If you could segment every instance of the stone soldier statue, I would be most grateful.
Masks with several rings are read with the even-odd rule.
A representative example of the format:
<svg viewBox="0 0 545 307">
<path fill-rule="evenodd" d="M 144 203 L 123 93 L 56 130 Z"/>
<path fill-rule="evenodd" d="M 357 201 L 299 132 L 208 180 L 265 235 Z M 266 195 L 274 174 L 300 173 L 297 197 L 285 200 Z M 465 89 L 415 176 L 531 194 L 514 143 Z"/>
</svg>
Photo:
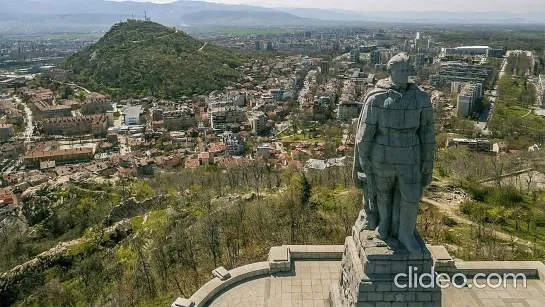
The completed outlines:
<svg viewBox="0 0 545 307">
<path fill-rule="evenodd" d="M 384 241 L 388 236 L 396 237 L 410 253 L 418 253 L 421 247 L 415 236 L 415 231 L 418 207 L 424 188 L 431 183 L 432 178 L 435 144 L 433 111 L 429 95 L 409 79 L 409 71 L 408 56 L 402 53 L 393 57 L 388 64 L 389 78 L 378 81 L 375 89 L 367 95 L 363 111 L 360 116 L 356 136 L 354 167 L 354 179 L 357 186 L 364 189 L 365 196 L 360 229 L 375 229 L 376 237 Z"/>
</svg>

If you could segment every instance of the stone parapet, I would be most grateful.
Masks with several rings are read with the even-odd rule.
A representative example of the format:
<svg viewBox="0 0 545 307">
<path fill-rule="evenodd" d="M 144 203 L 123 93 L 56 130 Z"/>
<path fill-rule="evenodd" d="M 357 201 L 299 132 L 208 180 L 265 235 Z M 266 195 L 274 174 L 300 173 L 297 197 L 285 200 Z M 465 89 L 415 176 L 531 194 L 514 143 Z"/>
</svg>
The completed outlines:
<svg viewBox="0 0 545 307">
<path fill-rule="evenodd" d="M 213 271 L 214 278 L 208 282 L 188 299 L 182 298 L 178 298 L 170 307 L 200 307 L 204 306 L 217 294 L 221 291 L 235 284 L 255 277 L 266 276 L 279 272 L 287 272 L 291 270 L 291 261 L 299 259 L 334 260 L 339 260 L 342 258 L 344 247 L 343 245 L 282 245 L 284 246 L 272 247 L 269 253 L 268 260 L 264 262 L 260 262 L 239 267 L 233 269 L 228 271 L 222 267 L 218 268 Z"/>
</svg>

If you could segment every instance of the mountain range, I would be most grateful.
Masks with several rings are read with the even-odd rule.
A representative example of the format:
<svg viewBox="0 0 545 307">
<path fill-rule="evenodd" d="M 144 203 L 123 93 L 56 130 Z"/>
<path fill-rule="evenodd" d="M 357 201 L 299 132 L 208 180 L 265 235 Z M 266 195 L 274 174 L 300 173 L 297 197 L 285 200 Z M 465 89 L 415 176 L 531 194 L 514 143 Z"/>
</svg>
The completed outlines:
<svg viewBox="0 0 545 307">
<path fill-rule="evenodd" d="M 80 31 L 84 29 L 102 31 L 107 30 L 112 23 L 131 18 L 143 19 L 145 15 L 155 21 L 170 26 L 190 26 L 194 27 L 219 26 L 237 27 L 320 26 L 349 24 L 354 25 L 369 25 L 369 22 L 394 23 L 443 23 L 466 24 L 470 23 L 507 24 L 522 24 L 545 23 L 542 12 L 535 12 L 520 14 L 505 12 L 456 12 L 434 11 L 390 12 L 363 12 L 339 9 L 289 8 L 284 7 L 268 8 L 258 6 L 225 4 L 199 1 L 182 0 L 165 4 L 156 4 L 148 2 L 93 0 L 0 0 L 0 34 L 7 33 L 31 31 L 38 32 L 67 32 Z"/>
</svg>

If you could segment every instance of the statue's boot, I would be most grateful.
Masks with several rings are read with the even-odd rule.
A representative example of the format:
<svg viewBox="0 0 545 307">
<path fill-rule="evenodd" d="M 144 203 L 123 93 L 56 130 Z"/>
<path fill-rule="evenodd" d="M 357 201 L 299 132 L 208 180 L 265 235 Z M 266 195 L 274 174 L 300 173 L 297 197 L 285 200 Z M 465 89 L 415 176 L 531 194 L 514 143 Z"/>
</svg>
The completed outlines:
<svg viewBox="0 0 545 307">
<path fill-rule="evenodd" d="M 385 240 L 387 239 L 389 234 L 390 228 L 391 223 L 390 225 L 391 216 L 386 215 L 381 212 L 380 216 L 380 220 L 378 226 L 375 230 L 375 234 L 378 239 Z"/>
<path fill-rule="evenodd" d="M 398 235 L 398 239 L 403 245 L 408 252 L 414 254 L 422 253 L 421 245 L 420 244 L 416 238 L 415 234 L 413 233 L 415 232 L 411 233 L 400 232 Z"/>
<path fill-rule="evenodd" d="M 398 239 L 410 253 L 422 253 L 420 242 L 416 238 L 415 232 L 417 215 L 418 211 L 418 203 L 413 203 L 407 202 L 402 200 L 400 204 L 400 219 L 398 235 Z"/>
<path fill-rule="evenodd" d="M 377 205 L 379 216 L 379 222 L 378 226 L 375 230 L 375 234 L 378 239 L 385 240 L 387 239 L 389 234 L 390 230 L 392 215 L 392 197 L 387 193 L 382 193 L 377 196 Z"/>
</svg>

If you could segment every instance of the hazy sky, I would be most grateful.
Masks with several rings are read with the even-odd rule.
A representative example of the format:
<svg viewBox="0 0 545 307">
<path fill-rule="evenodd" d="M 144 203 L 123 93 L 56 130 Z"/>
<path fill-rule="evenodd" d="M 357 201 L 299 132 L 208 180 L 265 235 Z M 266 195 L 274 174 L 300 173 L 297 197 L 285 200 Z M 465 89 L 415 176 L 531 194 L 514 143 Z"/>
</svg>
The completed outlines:
<svg viewBox="0 0 545 307">
<path fill-rule="evenodd" d="M 541 11 L 545 11 L 545 0 L 387 0 L 383 1 L 371 0 L 202 0 L 204 1 L 231 4 L 246 4 L 270 7 L 303 7 L 326 8 L 332 8 L 348 10 L 369 11 L 404 11 L 406 10 L 419 11 L 507 11 L 519 13 Z M 173 0 L 132 0 L 135 1 L 143 1 L 159 3 L 173 2 Z"/>
</svg>

